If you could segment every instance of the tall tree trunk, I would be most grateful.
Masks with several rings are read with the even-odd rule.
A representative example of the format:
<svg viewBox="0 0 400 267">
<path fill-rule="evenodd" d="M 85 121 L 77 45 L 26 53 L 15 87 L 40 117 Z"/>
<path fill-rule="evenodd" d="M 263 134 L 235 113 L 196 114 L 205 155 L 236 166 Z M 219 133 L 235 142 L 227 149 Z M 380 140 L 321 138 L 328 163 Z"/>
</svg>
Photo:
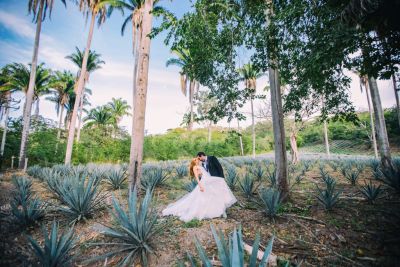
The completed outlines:
<svg viewBox="0 0 400 267">
<path fill-rule="evenodd" d="M 400 110 L 399 91 L 400 89 L 397 88 L 397 86 L 395 74 L 392 77 L 394 92 L 395 93 L 396 107 L 397 115 L 399 127 L 400 127 Z"/>
<path fill-rule="evenodd" d="M 76 95 L 73 112 L 69 126 L 67 146 L 66 150 L 65 161 L 66 166 L 71 163 L 71 159 L 72 155 L 73 145 L 75 134 L 75 129 L 77 116 L 80 103 L 80 99 L 82 94 L 87 68 L 87 64 L 91 43 L 93 37 L 93 33 L 96 16 L 96 13 L 92 13 L 91 21 L 90 26 L 88 38 L 82 63 L 82 67 L 78 81 Z"/>
<path fill-rule="evenodd" d="M 379 150 L 381 161 L 382 166 L 386 169 L 392 170 L 393 168 L 391 155 L 388 138 L 385 121 L 383 108 L 382 108 L 377 82 L 374 77 L 368 77 L 369 89 L 370 89 L 371 97 L 372 102 L 374 111 L 375 123 L 376 132 L 379 146 Z"/>
<path fill-rule="evenodd" d="M 26 94 L 25 107 L 23 118 L 23 128 L 22 132 L 20 149 L 19 158 L 19 168 L 23 169 L 25 164 L 26 150 L 28 142 L 28 136 L 30 127 L 30 123 L 31 111 L 35 85 L 37 64 L 40 35 L 42 22 L 42 18 L 44 6 L 44 0 L 41 0 L 40 3 L 38 15 L 37 20 L 37 25 L 36 30 L 34 47 L 31 68 L 29 83 L 28 89 Z"/>
<path fill-rule="evenodd" d="M 251 98 L 250 104 L 251 102 L 251 107 L 252 125 L 252 157 L 255 158 L 256 154 L 256 144 L 255 127 L 254 109 L 254 104 L 253 95 Z"/>
<path fill-rule="evenodd" d="M 4 128 L 2 136 L 2 140 L 0 150 L 0 156 L 3 157 L 4 153 L 6 138 L 8 127 L 9 110 L 11 109 L 9 107 L 10 103 L 11 93 L 9 92 L 7 92 L 7 97 L 6 95 L 7 102 L 5 111 L 4 124 Z"/>
<path fill-rule="evenodd" d="M 84 98 L 83 96 L 83 92 L 82 90 L 82 94 L 79 107 L 79 115 L 77 131 L 77 137 L 76 139 L 78 143 L 80 140 L 81 127 L 83 111 L 83 102 Z"/>
<path fill-rule="evenodd" d="M 243 142 L 241 132 L 239 123 L 239 119 L 237 119 L 237 124 L 239 136 L 240 148 L 240 152 L 242 157 L 244 154 Z"/>
<path fill-rule="evenodd" d="M 370 99 L 369 94 L 369 88 L 368 83 L 365 83 L 367 100 L 369 113 L 370 117 L 371 131 L 373 146 L 375 158 L 378 158 L 378 152 L 376 138 L 375 127 L 374 123 L 373 114 L 371 107 Z"/>
<path fill-rule="evenodd" d="M 267 57 L 270 64 L 269 75 L 271 98 L 271 105 L 274 139 L 275 163 L 275 169 L 278 186 L 278 189 L 281 193 L 284 201 L 289 197 L 288 170 L 288 169 L 285 139 L 285 135 L 283 115 L 282 100 L 280 81 L 278 67 L 278 62 L 275 55 L 272 50 Z M 270 0 L 266 0 L 270 7 L 266 12 L 266 20 L 269 27 L 270 21 L 269 15 L 270 17 L 273 13 L 273 4 Z M 276 47 L 274 43 L 275 41 L 273 36 L 268 36 L 269 42 L 271 42 L 272 47 Z"/>
<path fill-rule="evenodd" d="M 136 90 L 134 97 L 134 104 L 133 119 L 130 156 L 129 175 L 129 190 L 132 191 L 136 185 L 139 187 L 142 173 L 143 150 L 144 138 L 145 117 L 147 94 L 148 80 L 149 60 L 151 40 L 148 36 L 152 27 L 152 16 L 151 12 L 153 4 L 153 0 L 146 0 L 144 5 L 142 27 L 142 37 L 140 41 L 140 45 L 138 67 L 138 76 Z"/>
<path fill-rule="evenodd" d="M 190 82 L 189 91 L 190 110 L 190 118 L 188 126 L 188 130 L 191 131 L 193 130 L 193 123 L 194 119 L 193 110 L 193 106 L 194 90 L 196 82 L 195 80 L 191 80 Z"/>
<path fill-rule="evenodd" d="M 292 162 L 293 164 L 297 164 L 299 162 L 298 149 L 297 144 L 297 140 L 296 125 L 291 126 L 293 127 L 290 134 L 290 144 L 291 148 Z M 294 123 L 295 125 L 295 122 Z"/>
<path fill-rule="evenodd" d="M 40 99 L 38 96 L 36 102 L 35 116 L 37 119 L 39 115 L 39 111 Z"/>
<path fill-rule="evenodd" d="M 57 140 L 59 140 L 61 135 L 62 120 L 63 118 L 64 110 L 64 106 L 62 103 L 61 108 L 59 120 L 59 122 L 57 136 Z"/>
<path fill-rule="evenodd" d="M 325 119 L 323 123 L 324 137 L 324 141 L 325 143 L 326 153 L 329 157 L 330 155 L 330 149 L 328 135 L 327 123 Z"/>
</svg>

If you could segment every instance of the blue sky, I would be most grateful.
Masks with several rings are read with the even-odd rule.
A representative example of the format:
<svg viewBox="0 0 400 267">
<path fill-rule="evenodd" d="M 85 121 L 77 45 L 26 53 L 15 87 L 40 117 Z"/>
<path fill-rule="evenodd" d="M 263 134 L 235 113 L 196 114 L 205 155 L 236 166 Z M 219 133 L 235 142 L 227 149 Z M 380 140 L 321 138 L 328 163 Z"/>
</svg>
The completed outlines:
<svg viewBox="0 0 400 267">
<path fill-rule="evenodd" d="M 93 73 L 87 87 L 91 88 L 93 92 L 91 99 L 92 107 L 107 103 L 113 97 L 121 97 L 132 104 L 132 80 L 133 64 L 131 40 L 131 28 L 126 29 L 125 36 L 121 36 L 120 31 L 124 18 L 119 12 L 115 12 L 100 28 L 96 27 L 91 48 L 102 55 L 103 59 L 106 63 L 103 68 Z M 165 67 L 166 60 L 172 56 L 163 42 L 165 35 L 164 33 L 152 40 L 151 48 L 148 95 L 146 113 L 146 128 L 149 133 L 164 133 L 167 129 L 178 127 L 187 108 L 189 102 L 181 93 L 179 87 L 179 70 L 174 67 Z M 63 6 L 59 0 L 55 0 L 51 21 L 47 18 L 43 24 L 39 52 L 39 62 L 45 62 L 47 66 L 55 70 L 69 69 L 75 73 L 77 69 L 65 56 L 74 52 L 76 45 L 82 50 L 86 43 L 88 28 L 88 24 L 78 9 L 71 1 L 67 1 L 67 9 Z M 32 19 L 27 10 L 27 1 L 0 0 L 0 66 L 13 62 L 30 63 L 36 25 L 32 23 Z M 165 0 L 160 3 L 179 17 L 190 10 L 192 3 L 188 0 Z M 386 107 L 393 106 L 395 102 L 391 82 L 384 81 L 379 83 L 383 105 Z M 354 80 L 350 89 L 352 99 L 358 109 L 365 110 L 367 106 L 365 99 L 365 95 L 361 95 L 356 77 L 352 76 Z M 42 99 L 40 106 L 40 114 L 49 118 L 56 119 L 56 115 L 54 105 Z M 120 124 L 130 131 L 131 127 L 131 117 L 125 117 Z M 258 80 L 259 88 L 265 87 L 266 82 L 265 77 Z M 245 114 L 251 109 L 246 104 L 243 109 Z M 21 111 L 11 112 L 11 116 L 19 116 Z M 227 122 L 222 121 L 220 125 L 226 126 Z M 247 120 L 243 125 L 248 125 L 251 120 Z M 262 104 L 256 103 L 256 109 Z M 152 24 L 157 25 L 157 20 Z"/>
</svg>

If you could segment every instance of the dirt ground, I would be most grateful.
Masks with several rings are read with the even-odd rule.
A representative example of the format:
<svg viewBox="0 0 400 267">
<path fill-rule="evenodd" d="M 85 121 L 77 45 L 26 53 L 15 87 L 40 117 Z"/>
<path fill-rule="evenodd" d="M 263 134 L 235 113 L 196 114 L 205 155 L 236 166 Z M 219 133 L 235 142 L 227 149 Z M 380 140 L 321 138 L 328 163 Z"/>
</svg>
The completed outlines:
<svg viewBox="0 0 400 267">
<path fill-rule="evenodd" d="M 258 231 L 261 235 L 261 244 L 265 245 L 271 237 L 276 236 L 272 251 L 278 258 L 278 266 L 288 259 L 294 267 L 299 263 L 303 266 L 400 266 L 400 197 L 387 190 L 374 205 L 367 203 L 359 192 L 359 187 L 374 177 L 370 169 L 366 168 L 362 173 L 357 186 L 352 186 L 341 174 L 330 167 L 325 167 L 331 175 L 336 178 L 338 188 L 343 191 L 339 203 L 332 212 L 326 212 L 315 197 L 315 185 L 323 183 L 318 169 L 315 165 L 298 185 L 292 182 L 290 200 L 281 207 L 278 217 L 274 220 L 268 219 L 252 199 L 246 199 L 237 187 L 234 193 L 239 201 L 227 211 L 227 219 L 222 218 L 184 223 L 173 217 L 160 217 L 159 224 L 162 229 L 152 242 L 154 253 L 150 257 L 150 266 L 176 266 L 178 259 L 184 259 L 186 252 L 197 255 L 193 238 L 198 238 L 210 257 L 217 259 L 217 250 L 210 228 L 210 223 L 222 230 L 227 234 L 241 224 L 244 241 L 248 244 L 252 244 Z M 14 172 L 1 173 L 0 184 L 0 232 L 1 236 L 0 247 L 0 266 L 29 266 L 34 259 L 32 251 L 27 241 L 27 234 L 43 241 L 40 225 L 29 228 L 23 231 L 15 224 L 11 215 L 9 203 L 12 196 L 11 176 Z M 89 245 L 104 240 L 99 231 L 103 225 L 112 224 L 112 219 L 106 207 L 92 219 L 79 223 L 75 227 L 75 232 L 79 238 L 79 244 L 73 252 L 77 258 L 75 265 L 80 267 L 82 260 L 109 251 L 110 248 Z M 169 178 L 165 185 L 156 189 L 153 202 L 158 213 L 167 205 L 187 193 L 181 187 L 189 180 Z M 54 210 L 50 205 L 45 220 L 41 222 L 49 228 L 54 219 L 59 221 L 62 226 L 68 225 L 67 220 Z M 35 192 L 42 200 L 53 201 L 43 182 L 33 179 Z M 127 190 L 108 191 L 107 205 L 111 203 L 111 193 L 126 204 Z M 116 259 L 109 259 L 106 266 L 113 266 Z M 104 262 L 97 262 L 90 266 L 104 266 Z"/>
</svg>

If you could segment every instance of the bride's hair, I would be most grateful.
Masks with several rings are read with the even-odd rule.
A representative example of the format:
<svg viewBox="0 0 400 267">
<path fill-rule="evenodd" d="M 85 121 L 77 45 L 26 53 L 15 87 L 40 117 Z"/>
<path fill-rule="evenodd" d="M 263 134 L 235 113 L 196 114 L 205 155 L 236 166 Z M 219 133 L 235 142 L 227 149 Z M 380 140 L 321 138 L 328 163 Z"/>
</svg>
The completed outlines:
<svg viewBox="0 0 400 267">
<path fill-rule="evenodd" d="M 194 170 L 193 170 L 194 168 L 197 164 L 198 160 L 197 158 L 193 158 L 191 162 L 190 161 L 189 172 L 191 177 L 192 177 L 196 176 L 194 174 Z"/>
</svg>

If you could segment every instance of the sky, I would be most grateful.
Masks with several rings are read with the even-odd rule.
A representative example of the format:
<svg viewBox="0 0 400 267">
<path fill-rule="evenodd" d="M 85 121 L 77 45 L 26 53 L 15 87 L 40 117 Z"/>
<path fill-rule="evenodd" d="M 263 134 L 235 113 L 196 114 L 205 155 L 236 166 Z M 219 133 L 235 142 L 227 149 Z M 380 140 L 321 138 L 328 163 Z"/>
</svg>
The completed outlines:
<svg viewBox="0 0 400 267">
<path fill-rule="evenodd" d="M 106 64 L 100 69 L 91 74 L 88 86 L 93 93 L 90 99 L 93 108 L 107 103 L 113 98 L 124 98 L 132 107 L 133 62 L 131 32 L 131 28 L 127 29 L 123 37 L 120 32 L 124 17 L 116 11 L 100 28 L 95 28 L 91 49 L 99 53 Z M 169 129 L 179 127 L 184 113 L 189 109 L 189 101 L 180 91 L 179 68 L 171 66 L 167 68 L 165 64 L 169 57 L 173 57 L 169 49 L 164 43 L 165 35 L 164 32 L 151 41 L 148 95 L 146 109 L 145 130 L 150 134 L 164 133 Z M 89 24 L 77 7 L 71 1 L 67 1 L 67 9 L 59 0 L 55 0 L 51 19 L 46 18 L 42 25 L 42 30 L 39 51 L 39 62 L 44 62 L 46 66 L 54 70 L 69 70 L 76 74 L 77 67 L 64 57 L 74 52 L 76 46 L 83 50 L 87 39 Z M 32 16 L 28 14 L 27 1 L 0 0 L 0 67 L 12 62 L 27 63 L 31 62 L 36 25 L 32 22 Z M 357 110 L 367 110 L 366 96 L 360 92 L 358 78 L 353 74 L 349 74 L 353 81 L 349 90 L 353 102 Z M 191 9 L 192 3 L 188 0 L 162 0 L 161 4 L 176 15 L 180 17 Z M 383 107 L 392 107 L 395 103 L 394 93 L 391 81 L 378 81 Z M 41 97 L 40 106 L 40 115 L 58 121 L 54 105 Z M 123 117 L 120 125 L 131 133 L 132 117 Z M 248 118 L 241 126 L 246 126 L 250 124 L 250 105 L 246 104 L 243 108 L 243 112 Z M 258 88 L 264 88 L 267 83 L 266 76 L 258 79 Z M 10 115 L 14 117 L 20 116 L 22 112 L 22 107 L 18 111 L 12 111 Z M 223 126 L 228 126 L 227 121 L 222 121 L 217 124 Z M 256 110 L 263 105 L 258 101 L 255 105 Z M 153 25 L 158 25 L 159 21 L 155 20 Z M 22 93 L 16 97 L 22 99 Z"/>
</svg>

